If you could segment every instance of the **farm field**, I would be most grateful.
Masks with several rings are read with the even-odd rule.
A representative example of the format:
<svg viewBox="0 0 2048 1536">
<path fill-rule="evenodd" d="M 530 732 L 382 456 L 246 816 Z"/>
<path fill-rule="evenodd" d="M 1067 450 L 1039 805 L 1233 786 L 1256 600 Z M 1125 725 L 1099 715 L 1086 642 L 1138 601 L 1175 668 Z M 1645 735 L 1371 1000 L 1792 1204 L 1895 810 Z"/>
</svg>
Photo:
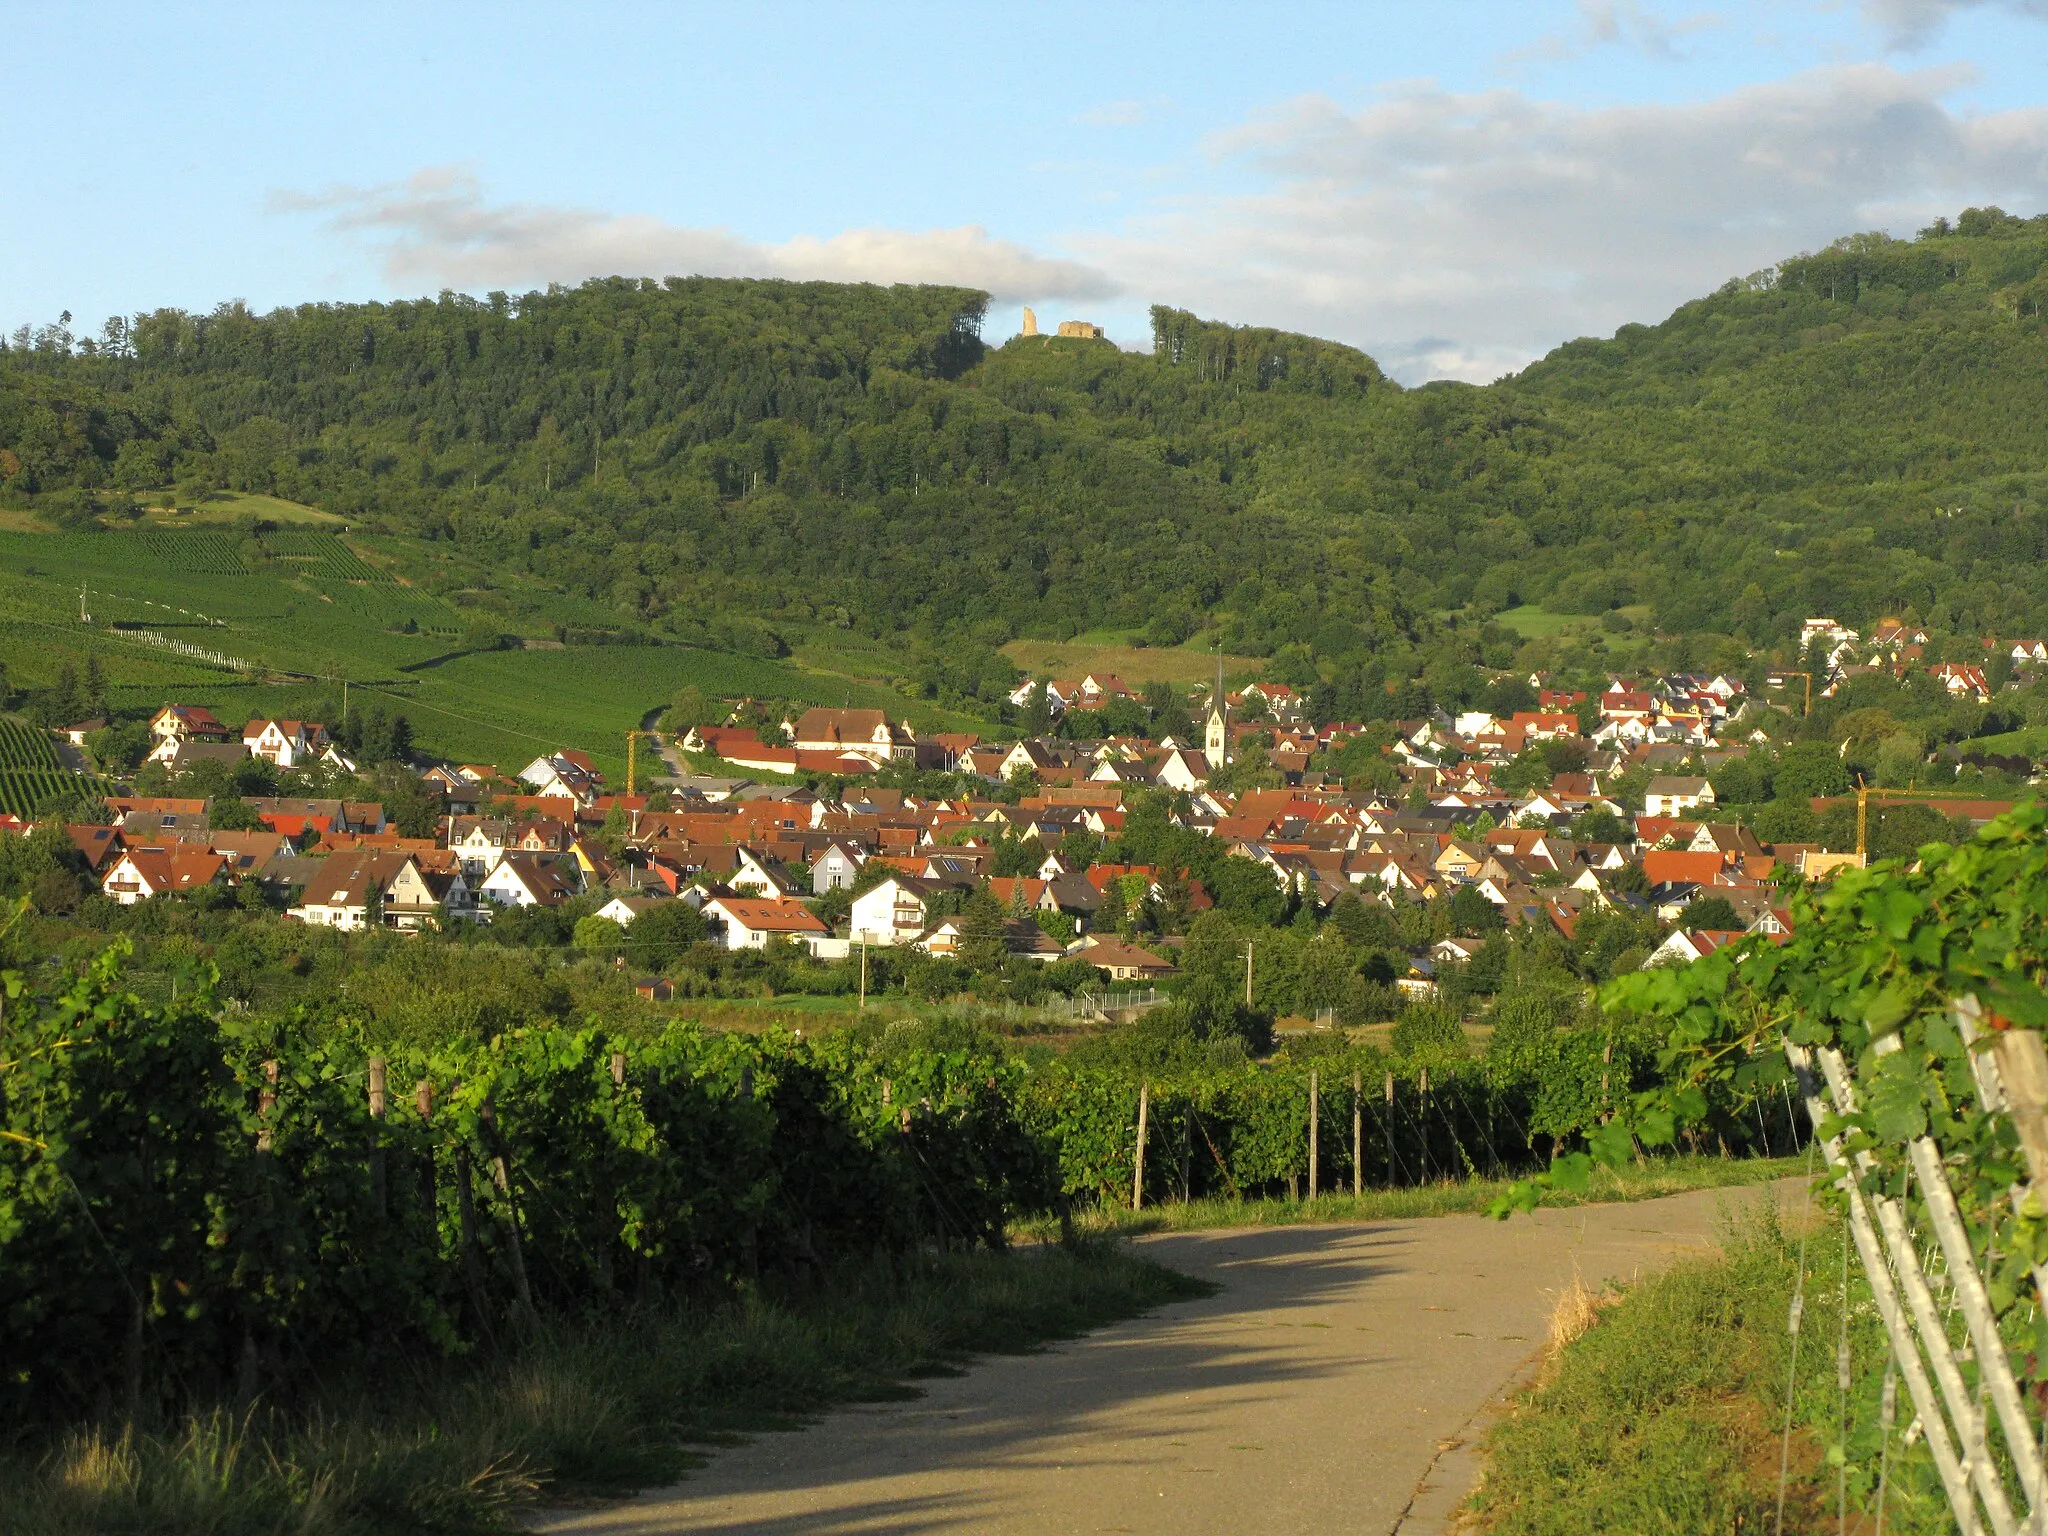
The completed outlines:
<svg viewBox="0 0 2048 1536">
<path fill-rule="evenodd" d="M 212 522 L 227 522 L 249 517 L 279 522 L 335 527 L 343 526 L 346 520 L 339 515 L 273 496 L 239 491 L 212 492 L 196 505 L 181 511 L 155 501 L 165 492 L 144 493 L 141 498 L 151 521 L 181 526 Z"/>
<path fill-rule="evenodd" d="M 333 707 L 345 676 L 357 696 L 374 696 L 407 713 L 421 748 L 453 759 L 498 762 L 568 745 L 586 746 L 608 773 L 624 774 L 624 733 L 689 684 L 712 696 L 778 696 L 819 704 L 886 709 L 926 729 L 976 729 L 981 722 L 911 701 L 852 670 L 888 677 L 899 671 L 886 648 L 777 661 L 684 647 L 558 647 L 463 653 L 459 637 L 477 614 L 388 574 L 374 545 L 303 524 L 247 540 L 223 530 L 149 528 L 92 534 L 0 532 L 0 654 L 16 686 L 48 684 L 66 663 L 82 670 L 89 655 L 99 656 L 116 709 L 146 709 L 170 699 L 208 706 L 232 725 L 257 714 L 307 714 Z M 536 622 L 615 623 L 617 617 L 598 605 L 547 592 L 534 598 Z M 256 665 L 258 676 L 197 660 L 141 637 L 141 630 Z M 93 627 L 79 623 L 81 587 Z"/>
<path fill-rule="evenodd" d="M 1213 679 L 1216 667 L 1216 652 L 1196 646 L 1166 647 L 1134 647 L 1122 642 L 1106 631 L 1089 631 L 1064 641 L 1018 640 L 1002 647 L 1003 653 L 1030 675 L 1077 679 L 1091 672 L 1115 673 L 1134 688 L 1152 680 L 1183 684 Z M 1264 664 L 1259 658 L 1225 654 L 1222 658 L 1227 678 L 1234 683 L 1258 676 Z"/>
</svg>

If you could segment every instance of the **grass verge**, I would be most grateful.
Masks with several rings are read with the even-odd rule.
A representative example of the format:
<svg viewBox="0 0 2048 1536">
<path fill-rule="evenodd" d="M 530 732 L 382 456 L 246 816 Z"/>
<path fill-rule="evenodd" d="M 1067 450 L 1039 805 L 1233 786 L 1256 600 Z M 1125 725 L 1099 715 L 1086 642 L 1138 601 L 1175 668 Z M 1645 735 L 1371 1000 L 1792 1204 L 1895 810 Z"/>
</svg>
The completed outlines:
<svg viewBox="0 0 2048 1536">
<path fill-rule="evenodd" d="M 1805 1303 L 1784 1488 L 1784 1531 L 1868 1530 L 1874 1522 L 1881 1452 L 1882 1330 L 1853 1264 L 1844 1270 L 1841 1224 L 1817 1214 L 1804 1248 L 1764 1206 L 1729 1228 L 1719 1255 L 1686 1259 L 1617 1295 L 1559 1298 L 1549 1356 L 1535 1385 L 1489 1435 L 1490 1467 L 1471 1504 L 1472 1527 L 1491 1536 L 1584 1536 L 1614 1532 L 1692 1533 L 1769 1531 L 1776 1522 L 1792 1353 L 1786 1318 L 1803 1254 Z M 1907 1447 L 1900 1435 L 1910 1414 L 1903 1393 L 1888 1464 L 1885 1528 L 1905 1536 L 1951 1528 L 1924 1444 Z M 1846 1294 L 1853 1384 L 1845 1399 L 1835 1373 Z"/>
<path fill-rule="evenodd" d="M 1316 1223 L 1358 1222 L 1485 1212 L 1510 1183 L 1503 1179 L 1476 1178 L 1365 1192 L 1359 1196 L 1326 1193 L 1313 1200 L 1219 1198 L 1151 1205 L 1138 1212 L 1113 1206 L 1075 1215 L 1075 1224 L 1083 1231 L 1125 1234 Z M 1587 1197 L 1545 1194 L 1545 1205 L 1560 1206 L 1640 1200 L 1703 1189 L 1746 1186 L 1799 1175 L 1805 1168 L 1804 1159 L 1732 1159 L 1689 1155 L 1655 1159 L 1618 1171 L 1597 1167 Z M 1036 1222 L 1020 1229 L 1026 1236 L 1044 1236 L 1057 1229 L 1049 1222 Z"/>
<path fill-rule="evenodd" d="M 405 1386 L 350 1384 L 294 1411 L 205 1412 L 153 1429 L 104 1424 L 77 1429 L 41 1449 L 0 1456 L 0 1528 L 14 1536 L 100 1536 L 104 1533 L 228 1536 L 287 1531 L 306 1536 L 512 1530 L 520 1513 L 547 1499 L 623 1492 L 681 1476 L 703 1447 L 748 1432 L 791 1425 L 834 1404 L 914 1395 L 912 1378 L 946 1372 L 973 1353 L 1026 1351 L 1209 1289 L 1107 1242 L 1082 1242 L 1069 1249 L 1043 1245 L 1003 1254 L 934 1255 L 843 1270 L 801 1295 L 547 1328 L 513 1358 Z"/>
</svg>

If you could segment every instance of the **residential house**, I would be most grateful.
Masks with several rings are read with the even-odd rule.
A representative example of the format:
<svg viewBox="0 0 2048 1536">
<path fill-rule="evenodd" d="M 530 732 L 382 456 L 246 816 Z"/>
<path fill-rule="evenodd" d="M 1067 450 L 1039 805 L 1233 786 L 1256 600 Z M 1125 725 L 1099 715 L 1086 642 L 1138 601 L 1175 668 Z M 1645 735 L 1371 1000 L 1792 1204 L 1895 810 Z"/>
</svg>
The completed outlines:
<svg viewBox="0 0 2048 1536">
<path fill-rule="evenodd" d="M 204 848 L 176 847 L 129 847 L 116 858 L 101 883 L 102 892 L 124 906 L 157 896 L 186 894 L 210 886 L 226 883 L 227 859 Z"/>
<path fill-rule="evenodd" d="M 376 910 L 382 899 L 384 877 L 376 854 L 329 858 L 317 879 L 302 888 L 300 904 L 288 910 L 287 915 L 310 925 L 331 927 L 349 931 L 363 930 L 378 921 Z"/>
<path fill-rule="evenodd" d="M 1747 934 L 1737 930 L 1681 930 L 1671 933 L 1643 962 L 1642 969 L 1651 969 L 1666 965 L 1686 965 L 1730 944 L 1740 942 Z"/>
<path fill-rule="evenodd" d="M 280 769 L 292 769 L 317 759 L 329 747 L 328 735 L 322 723 L 298 720 L 252 719 L 242 728 L 242 745 L 248 755 L 265 759 Z"/>
<path fill-rule="evenodd" d="M 1716 804 L 1716 796 L 1710 781 L 1704 777 L 1659 775 L 1652 778 L 1646 787 L 1644 798 L 1644 814 L 1651 816 L 1674 816 L 1704 806 Z"/>
<path fill-rule="evenodd" d="M 438 860 L 428 855 L 408 855 L 385 885 L 383 896 L 384 925 L 408 932 L 431 928 L 444 930 L 454 921 L 477 920 L 476 901 L 457 858 L 444 850 Z"/>
<path fill-rule="evenodd" d="M 761 948 L 775 938 L 805 944 L 830 935 L 828 926 L 800 903 L 748 899 L 736 896 L 720 896 L 706 902 L 701 912 L 718 925 L 720 945 L 728 949 Z"/>
<path fill-rule="evenodd" d="M 1152 951 L 1111 938 L 1098 938 L 1087 943 L 1074 953 L 1097 968 L 1110 980 L 1122 982 L 1149 981 L 1171 974 L 1175 967 L 1170 962 Z"/>
<path fill-rule="evenodd" d="M 836 889 L 851 889 L 866 855 L 857 843 L 850 840 L 835 840 L 827 843 L 811 859 L 812 893 L 819 896 Z"/>
<path fill-rule="evenodd" d="M 853 899 L 850 915 L 850 932 L 853 942 L 887 946 L 911 943 L 932 924 L 928 908 L 932 898 L 949 887 L 944 883 L 901 873 L 892 875 Z"/>
<path fill-rule="evenodd" d="M 477 893 L 484 899 L 500 906 L 556 906 L 578 894 L 574 861 L 531 854 L 506 853 L 482 880 Z"/>
<path fill-rule="evenodd" d="M 225 743 L 229 738 L 229 729 L 204 707 L 167 704 L 154 715 L 149 723 L 149 734 L 154 744 L 147 758 L 151 761 L 167 761 L 177 743 L 190 739 Z"/>
<path fill-rule="evenodd" d="M 789 730 L 791 745 L 798 753 L 814 752 L 836 756 L 851 754 L 864 757 L 878 767 L 894 759 L 915 757 L 915 736 L 906 725 L 891 723 L 881 710 L 813 708 L 805 711 Z"/>
</svg>

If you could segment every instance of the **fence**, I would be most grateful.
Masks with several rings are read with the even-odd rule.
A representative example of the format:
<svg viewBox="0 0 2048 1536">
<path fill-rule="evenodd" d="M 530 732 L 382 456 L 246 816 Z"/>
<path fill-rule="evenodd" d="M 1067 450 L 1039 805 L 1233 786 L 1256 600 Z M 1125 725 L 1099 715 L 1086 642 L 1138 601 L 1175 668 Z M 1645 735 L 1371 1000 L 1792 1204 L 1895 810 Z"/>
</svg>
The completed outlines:
<svg viewBox="0 0 2048 1536">
<path fill-rule="evenodd" d="M 1784 1047 L 1847 1211 L 1854 1247 L 1884 1326 L 1887 1348 L 1881 1429 L 1888 1458 L 1894 1421 L 1892 1377 L 1902 1378 L 1951 1511 L 1965 1536 L 1989 1529 L 1997 1536 L 2048 1531 L 2048 1467 L 2029 1403 L 2039 1406 L 2043 1364 L 2031 1338 L 2016 1343 L 2013 1276 L 1999 1273 L 2018 1259 L 2039 1303 L 2048 1302 L 2048 1269 L 2024 1231 L 2039 1224 L 2048 1182 L 2048 1056 L 2035 1032 L 2010 1029 L 1990 1033 L 1975 997 L 1955 1001 L 1949 1016 L 1965 1050 L 1977 1113 L 2009 1127 L 2025 1169 L 2015 1173 L 2003 1201 L 2023 1230 L 2001 1234 L 1998 1205 L 1964 1207 L 1951 1180 L 1952 1155 L 1927 1133 L 1908 1139 L 1904 1169 L 1886 1170 L 1856 1125 L 1902 1046 L 1897 1032 L 1875 1038 L 1864 1071 L 1879 1081 L 1858 1086 L 1858 1073 L 1837 1047 Z M 1845 1341 L 1838 1364 L 1838 1384 L 1846 1402 L 1852 1375 Z M 1789 1323 L 1796 1345 L 1803 1298 L 1796 1295 Z M 1881 1477 L 1878 1494 L 1880 1529 L 1886 1488 Z"/>
<path fill-rule="evenodd" d="M 1080 992 L 1071 997 L 1053 998 L 1042 1006 L 1046 1019 L 1100 1021 L 1116 1016 L 1143 1012 L 1166 1001 L 1166 996 L 1154 987 L 1140 990 L 1103 993 Z"/>
</svg>

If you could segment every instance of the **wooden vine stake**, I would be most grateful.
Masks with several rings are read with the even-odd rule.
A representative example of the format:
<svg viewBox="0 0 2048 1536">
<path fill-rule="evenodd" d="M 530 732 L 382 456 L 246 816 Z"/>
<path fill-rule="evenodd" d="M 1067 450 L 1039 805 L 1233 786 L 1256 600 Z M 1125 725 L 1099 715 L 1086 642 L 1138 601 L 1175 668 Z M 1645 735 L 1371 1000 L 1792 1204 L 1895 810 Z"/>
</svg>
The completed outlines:
<svg viewBox="0 0 2048 1536">
<path fill-rule="evenodd" d="M 280 1068 L 278 1060 L 270 1059 L 262 1063 L 263 1087 L 259 1090 L 258 1101 L 259 1126 L 256 1143 L 256 1151 L 266 1158 L 272 1154 L 273 1140 L 272 1117 L 277 1103 Z"/>
<path fill-rule="evenodd" d="M 1149 1081 L 1141 1082 L 1134 1169 L 1132 1209 L 1136 1211 L 1142 1208 L 1144 1176 L 1144 1161 L 1149 1115 Z"/>
<path fill-rule="evenodd" d="M 1353 1076 L 1352 1137 L 1353 1197 L 1362 1198 L 1362 1072 L 1354 1071 Z"/>
<path fill-rule="evenodd" d="M 1393 1109 L 1395 1096 L 1395 1080 L 1392 1071 L 1387 1071 L 1384 1081 L 1384 1100 L 1386 1108 L 1384 1122 L 1386 1185 L 1390 1189 L 1394 1186 L 1395 1165 Z"/>
<path fill-rule="evenodd" d="M 1319 1185 L 1319 1071 L 1312 1066 L 1309 1079 L 1309 1113 L 1308 1176 L 1307 1199 L 1310 1204 L 1315 1200 Z"/>
<path fill-rule="evenodd" d="M 479 1110 L 479 1118 L 486 1131 L 490 1146 L 493 1182 L 504 1205 L 504 1212 L 500 1224 L 505 1234 L 516 1299 L 524 1322 L 530 1326 L 537 1320 L 523 1257 L 517 1206 L 513 1193 L 504 1141 L 497 1125 L 493 1100 L 487 1096 Z"/>
<path fill-rule="evenodd" d="M 371 1122 L 370 1178 L 373 1208 L 380 1219 L 386 1214 L 386 1165 L 380 1125 L 387 1109 L 387 1063 L 384 1057 L 370 1057 L 368 1064 L 368 1111 Z"/>
</svg>

